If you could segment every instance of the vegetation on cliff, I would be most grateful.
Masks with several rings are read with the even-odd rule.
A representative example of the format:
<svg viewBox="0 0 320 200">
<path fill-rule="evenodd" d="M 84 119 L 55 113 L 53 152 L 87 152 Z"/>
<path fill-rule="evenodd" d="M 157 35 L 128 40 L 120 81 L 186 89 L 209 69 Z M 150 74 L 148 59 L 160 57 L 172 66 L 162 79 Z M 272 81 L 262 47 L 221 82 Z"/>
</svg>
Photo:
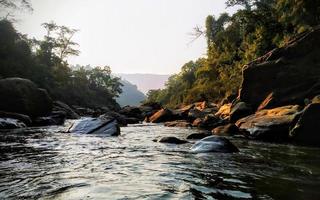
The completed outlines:
<svg viewBox="0 0 320 200">
<path fill-rule="evenodd" d="M 241 83 L 241 76 L 242 66 L 263 55 L 267 52 L 277 47 L 281 47 L 298 34 L 310 30 L 315 26 L 320 24 L 320 2 L 309 0 L 298 0 L 294 1 L 286 0 L 227 0 L 227 6 L 242 6 L 233 16 L 223 12 L 219 17 L 208 16 L 205 23 L 205 31 L 197 27 L 194 34 L 195 37 L 205 36 L 207 40 L 207 56 L 199 59 L 195 61 L 191 61 L 182 66 L 181 72 L 170 77 L 166 84 L 166 88 L 161 90 L 153 90 L 149 91 L 147 101 L 155 101 L 167 106 L 172 107 L 193 102 L 206 100 L 219 102 L 222 99 L 231 95 L 236 95 Z"/>
</svg>

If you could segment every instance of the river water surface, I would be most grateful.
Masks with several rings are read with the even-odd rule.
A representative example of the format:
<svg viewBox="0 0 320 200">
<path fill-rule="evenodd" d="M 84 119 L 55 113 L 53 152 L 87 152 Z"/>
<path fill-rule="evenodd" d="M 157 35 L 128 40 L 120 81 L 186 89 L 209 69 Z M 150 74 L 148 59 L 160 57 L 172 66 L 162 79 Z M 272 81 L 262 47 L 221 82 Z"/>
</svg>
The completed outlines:
<svg viewBox="0 0 320 200">
<path fill-rule="evenodd" d="M 262 143 L 238 139 L 231 139 L 234 144 L 239 147 L 241 153 L 229 154 L 218 153 L 194 154 L 187 152 L 193 143 L 180 145 L 164 144 L 153 142 L 153 139 L 164 136 L 174 136 L 183 138 L 192 133 L 200 132 L 200 130 L 180 128 L 169 128 L 161 125 L 139 124 L 121 128 L 121 137 L 107 137 L 96 135 L 79 135 L 60 132 L 63 127 L 52 127 L 38 131 L 38 133 L 0 133 L 0 199 L 59 199 L 63 200 L 120 199 L 267 199 L 320 199 L 320 149 L 285 145 Z"/>
</svg>

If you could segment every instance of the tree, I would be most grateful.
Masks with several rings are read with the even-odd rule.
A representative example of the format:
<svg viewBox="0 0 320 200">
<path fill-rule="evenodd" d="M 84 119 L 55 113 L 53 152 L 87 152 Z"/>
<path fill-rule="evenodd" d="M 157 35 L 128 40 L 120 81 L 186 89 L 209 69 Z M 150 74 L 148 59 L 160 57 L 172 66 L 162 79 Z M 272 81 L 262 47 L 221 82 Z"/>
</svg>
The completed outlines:
<svg viewBox="0 0 320 200">
<path fill-rule="evenodd" d="M 31 0 L 0 0 L 0 7 L 8 9 L 15 9 L 13 10 L 20 9 L 25 9 L 31 11 L 33 10 L 32 5 L 30 1 Z"/>
</svg>

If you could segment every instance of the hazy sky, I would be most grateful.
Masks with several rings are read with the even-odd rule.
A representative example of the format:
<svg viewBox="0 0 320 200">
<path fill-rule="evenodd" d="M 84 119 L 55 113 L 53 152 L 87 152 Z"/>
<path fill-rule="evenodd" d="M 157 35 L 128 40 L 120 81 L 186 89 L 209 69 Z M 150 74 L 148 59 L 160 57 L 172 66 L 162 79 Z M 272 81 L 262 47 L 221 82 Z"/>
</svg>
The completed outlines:
<svg viewBox="0 0 320 200">
<path fill-rule="evenodd" d="M 206 16 L 210 14 L 217 15 L 225 11 L 232 12 L 231 8 L 226 11 L 225 0 L 32 0 L 34 11 L 33 13 L 28 13 L 17 16 L 20 20 L 16 25 L 18 30 L 23 33 L 27 33 L 30 37 L 43 38 L 44 31 L 40 24 L 54 20 L 59 25 L 64 25 L 81 30 L 74 38 L 80 45 L 81 54 L 77 57 L 71 57 L 69 60 L 71 64 L 79 64 L 83 65 L 90 64 L 94 66 L 99 65 L 109 65 L 114 73 L 145 73 L 168 74 L 175 73 L 179 71 L 182 65 L 190 60 L 198 58 L 204 55 L 206 46 L 204 37 L 188 45 L 191 40 L 191 36 L 187 33 L 191 32 L 196 25 L 203 27 Z"/>
</svg>

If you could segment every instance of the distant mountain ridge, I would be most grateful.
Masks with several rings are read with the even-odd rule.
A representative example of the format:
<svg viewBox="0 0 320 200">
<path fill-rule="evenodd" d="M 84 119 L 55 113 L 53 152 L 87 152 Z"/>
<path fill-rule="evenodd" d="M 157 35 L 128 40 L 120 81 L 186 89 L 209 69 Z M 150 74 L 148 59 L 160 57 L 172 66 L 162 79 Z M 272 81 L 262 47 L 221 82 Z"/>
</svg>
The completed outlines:
<svg viewBox="0 0 320 200">
<path fill-rule="evenodd" d="M 116 100 L 118 104 L 122 107 L 127 105 L 134 106 L 138 106 L 140 105 L 142 101 L 146 99 L 146 97 L 142 92 L 138 90 L 137 86 L 122 78 L 122 80 L 120 81 L 123 85 L 122 88 L 122 92 Z"/>
<path fill-rule="evenodd" d="M 135 85 L 137 85 L 138 89 L 139 90 L 145 94 L 150 90 L 153 89 L 163 89 L 166 82 L 171 75 L 167 75 L 151 74 L 142 74 L 138 73 L 134 74 L 130 74 L 121 73 L 115 75 L 118 76 L 125 80 L 126 80 Z"/>
</svg>

